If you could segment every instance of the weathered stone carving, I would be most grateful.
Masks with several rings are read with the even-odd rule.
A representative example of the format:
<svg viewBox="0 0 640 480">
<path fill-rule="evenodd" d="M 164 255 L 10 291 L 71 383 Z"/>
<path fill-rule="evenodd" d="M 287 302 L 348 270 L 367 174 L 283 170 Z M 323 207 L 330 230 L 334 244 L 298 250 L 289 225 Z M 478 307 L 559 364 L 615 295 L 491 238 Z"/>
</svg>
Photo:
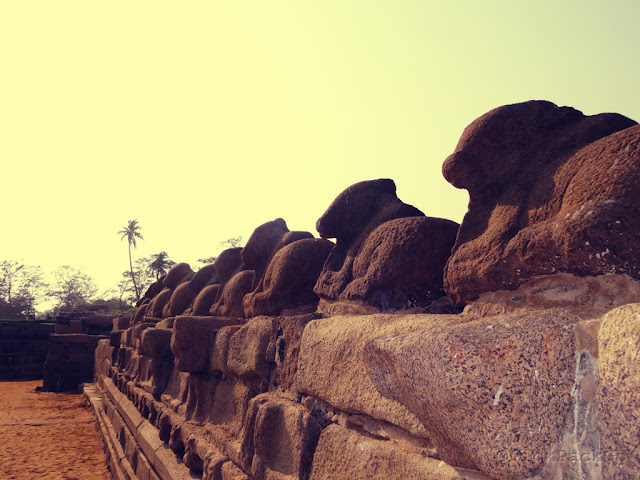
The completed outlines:
<svg viewBox="0 0 640 480">
<path fill-rule="evenodd" d="M 221 311 L 224 304 L 223 296 L 226 288 L 227 288 L 227 297 L 229 297 L 229 289 L 226 286 L 235 275 L 247 269 L 241 257 L 242 247 L 234 247 L 223 251 L 216 259 L 214 263 L 214 268 L 218 274 L 217 277 L 219 281 L 215 302 L 211 306 L 209 310 L 210 315 L 226 316 Z"/>
<path fill-rule="evenodd" d="M 289 314 L 308 313 L 315 311 L 319 300 L 313 289 L 326 260 L 334 246 L 332 242 L 323 239 L 305 238 L 286 244 L 288 233 L 283 240 L 284 246 L 274 254 L 258 286 L 255 290 L 244 297 L 244 313 L 247 318 L 259 315 L 278 315 L 287 310 Z"/>
<path fill-rule="evenodd" d="M 96 381 L 102 392 L 100 421 L 110 422 L 106 439 L 114 472 L 121 468 L 121 478 L 284 480 L 358 479 L 527 480 L 636 478 L 639 472 L 637 449 L 640 372 L 636 369 L 640 274 L 634 263 L 640 221 L 637 207 L 640 127 L 624 117 L 610 114 L 591 117 L 543 101 L 499 108 L 471 124 L 444 169 L 448 179 L 470 191 L 471 205 L 460 232 L 456 223 L 428 217 L 397 199 L 394 182 L 383 179 L 356 184 L 341 193 L 317 223 L 321 236 L 337 239 L 336 245 L 305 232 L 290 232 L 282 218 L 258 226 L 245 247 L 224 251 L 215 262 L 194 273 L 183 263 L 147 292 L 132 321 L 113 321 L 117 330 L 96 349 Z M 443 284 L 458 305 L 467 303 L 462 314 L 443 294 Z M 444 285 L 442 274 L 453 245 L 454 257 L 448 261 Z"/>
<path fill-rule="evenodd" d="M 470 203 L 445 273 L 445 290 L 457 304 L 474 299 L 483 292 L 515 288 L 533 276 L 567 272 L 582 276 L 615 273 L 640 278 L 640 252 L 636 246 L 640 231 L 640 189 L 640 127 L 633 121 L 616 113 L 587 116 L 569 107 L 558 107 L 550 102 L 533 101 L 497 108 L 477 119 L 466 128 L 454 152 L 443 164 L 444 177 L 455 186 L 469 190 Z"/>
<path fill-rule="evenodd" d="M 321 298 L 320 311 L 326 314 L 353 311 L 362 313 L 423 307 L 443 296 L 442 285 L 442 272 L 455 240 L 458 225 L 448 220 L 425 217 L 421 211 L 400 201 L 396 195 L 394 182 L 388 178 L 357 183 L 341 193 L 317 222 L 317 229 L 323 238 L 336 238 L 337 243 L 327 260 L 314 289 L 315 293 Z M 352 305 L 343 304 L 333 305 L 339 301 L 353 301 Z"/>
</svg>

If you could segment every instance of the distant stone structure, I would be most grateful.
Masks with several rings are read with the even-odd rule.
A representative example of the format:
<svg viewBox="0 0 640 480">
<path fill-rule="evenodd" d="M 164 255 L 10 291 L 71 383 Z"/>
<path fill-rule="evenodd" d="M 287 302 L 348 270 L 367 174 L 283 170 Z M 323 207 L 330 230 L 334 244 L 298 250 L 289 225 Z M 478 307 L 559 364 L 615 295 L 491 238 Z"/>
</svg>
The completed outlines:
<svg viewBox="0 0 640 480">
<path fill-rule="evenodd" d="M 0 380 L 37 379 L 43 378 L 44 372 L 44 364 L 46 360 L 49 336 L 54 330 L 54 323 L 27 321 L 0 321 Z"/>
<path fill-rule="evenodd" d="M 291 232 L 282 218 L 258 226 L 245 247 L 226 250 L 211 264 L 195 272 L 179 263 L 145 293 L 133 318 L 99 342 L 95 354 L 95 388 L 88 393 L 100 424 L 114 478 L 144 479 L 267 480 L 399 479 L 494 480 L 616 479 L 639 478 L 640 402 L 638 356 L 640 324 L 640 270 L 637 260 L 640 219 L 636 201 L 640 187 L 640 127 L 624 116 L 609 114 L 586 117 L 573 109 L 541 101 L 500 107 L 472 123 L 443 167 L 446 179 L 470 192 L 470 208 L 462 224 L 429 217 L 398 199 L 393 181 L 385 178 L 355 184 L 340 194 L 316 224 L 322 239 L 305 232 Z"/>
<path fill-rule="evenodd" d="M 115 318 L 112 313 L 81 309 L 75 311 L 60 313 L 56 318 L 54 331 L 48 338 L 48 345 L 46 351 L 46 360 L 44 364 L 43 389 L 49 391 L 62 391 L 77 390 L 82 383 L 91 381 L 94 370 L 95 351 L 99 341 L 108 339 L 112 330 L 118 330 L 130 324 L 131 316 L 125 315 Z"/>
</svg>

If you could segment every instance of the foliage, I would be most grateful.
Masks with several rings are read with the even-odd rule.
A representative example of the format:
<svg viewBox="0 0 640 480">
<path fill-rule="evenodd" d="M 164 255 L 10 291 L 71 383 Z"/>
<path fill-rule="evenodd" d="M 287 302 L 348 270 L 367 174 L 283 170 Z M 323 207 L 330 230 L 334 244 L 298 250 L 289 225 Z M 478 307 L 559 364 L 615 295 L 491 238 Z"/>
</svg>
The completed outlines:
<svg viewBox="0 0 640 480">
<path fill-rule="evenodd" d="M 81 306 L 82 309 L 97 311 L 116 312 L 124 312 L 131 308 L 131 304 L 126 303 L 123 299 L 116 296 L 109 296 L 112 292 L 106 291 L 104 297 L 93 300 L 89 303 Z"/>
<path fill-rule="evenodd" d="M 0 316 L 12 318 L 35 315 L 35 305 L 43 296 L 46 284 L 42 279 L 42 272 L 39 266 L 31 266 L 15 261 L 5 261 L 0 262 Z"/>
<path fill-rule="evenodd" d="M 168 254 L 163 251 L 157 254 L 153 254 L 150 256 L 150 260 L 148 268 L 151 274 L 155 274 L 156 280 L 161 276 L 167 273 L 168 269 L 170 269 L 176 263 L 169 259 Z"/>
<path fill-rule="evenodd" d="M 238 236 L 236 237 L 232 237 L 219 243 L 219 246 L 224 250 L 231 248 L 236 248 L 242 246 L 244 242 L 242 236 Z M 208 265 L 214 263 L 218 256 L 209 256 L 211 257 L 198 258 L 196 262 L 202 264 L 198 267 L 200 268 L 203 266 Z"/>
<path fill-rule="evenodd" d="M 83 304 L 89 303 L 97 292 L 97 289 L 91 277 L 72 267 L 66 265 L 60 267 L 54 272 L 55 284 L 49 289 L 48 296 L 57 300 L 56 310 L 72 310 Z"/>
<path fill-rule="evenodd" d="M 235 248 L 243 245 L 243 238 L 242 236 L 238 236 L 236 237 L 231 237 L 228 239 L 224 241 L 220 242 L 220 246 L 224 248 L 224 249 L 231 248 Z"/>
<path fill-rule="evenodd" d="M 137 218 L 133 220 L 129 220 L 127 226 L 117 233 L 122 235 L 120 240 L 127 238 L 129 255 L 130 271 L 130 277 L 133 283 L 136 299 L 137 300 L 140 296 L 140 290 L 136 281 L 132 262 L 131 251 L 131 245 L 135 248 L 137 247 L 137 239 L 144 239 L 140 231 Z"/>
<path fill-rule="evenodd" d="M 212 257 L 201 258 L 197 259 L 197 263 L 198 263 L 202 264 L 197 268 L 202 268 L 203 266 L 208 265 L 214 263 L 217 257 L 215 256 L 210 256 Z"/>
<path fill-rule="evenodd" d="M 158 279 L 159 275 L 166 273 L 166 270 L 175 264 L 164 251 L 159 254 L 153 254 L 148 257 L 141 258 L 136 260 L 133 266 L 133 280 L 131 271 L 126 271 L 122 272 L 121 277 L 115 288 L 109 290 L 105 293 L 118 303 L 118 309 L 122 311 L 132 307 L 137 301 L 139 297 L 134 286 L 134 281 L 138 288 L 138 293 L 143 294 L 150 285 Z"/>
</svg>

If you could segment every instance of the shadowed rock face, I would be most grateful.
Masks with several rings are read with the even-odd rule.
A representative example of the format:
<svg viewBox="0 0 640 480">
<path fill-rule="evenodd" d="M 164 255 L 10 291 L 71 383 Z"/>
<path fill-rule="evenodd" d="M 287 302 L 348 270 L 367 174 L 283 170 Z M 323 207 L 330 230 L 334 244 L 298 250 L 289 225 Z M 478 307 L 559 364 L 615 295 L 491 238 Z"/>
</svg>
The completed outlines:
<svg viewBox="0 0 640 480">
<path fill-rule="evenodd" d="M 245 318 L 261 315 L 277 315 L 284 310 L 307 306 L 309 311 L 315 311 L 319 299 L 313 292 L 313 288 L 324 263 L 334 243 L 320 239 L 314 239 L 312 233 L 299 231 L 290 232 L 284 220 L 279 218 L 255 229 L 242 251 L 242 257 L 245 264 L 256 272 L 251 292 L 247 292 L 241 302 Z"/>
<path fill-rule="evenodd" d="M 340 297 L 373 305 L 382 311 L 394 308 L 409 308 L 426 305 L 443 296 L 443 271 L 455 241 L 459 225 L 449 220 L 427 217 L 407 217 L 385 222 L 369 235 L 354 261 L 352 279 Z"/>
<path fill-rule="evenodd" d="M 640 127 L 633 121 L 616 113 L 586 116 L 574 109 L 542 101 L 533 101 L 497 108 L 479 118 L 466 128 L 454 152 L 443 164 L 443 175 L 455 187 L 468 189 L 470 197 L 469 209 L 461 226 L 453 252 L 445 271 L 445 291 L 458 304 L 474 299 L 484 292 L 515 288 L 532 277 L 562 271 L 584 276 L 620 272 L 640 279 L 640 255 L 637 248 L 637 239 L 640 232 L 640 211 L 637 207 L 640 193 Z"/>
<path fill-rule="evenodd" d="M 348 188 L 338 196 L 317 223 L 317 229 L 323 238 L 336 238 L 337 242 L 326 262 L 314 289 L 315 293 L 321 298 L 321 311 L 334 314 L 336 310 L 332 303 L 340 301 L 349 301 L 372 307 L 374 312 L 423 306 L 442 296 L 442 271 L 454 242 L 458 225 L 447 220 L 429 218 L 413 206 L 403 203 L 396 195 L 394 182 L 388 178 L 357 183 Z"/>
<path fill-rule="evenodd" d="M 215 264 L 212 263 L 204 266 L 197 271 L 192 279 L 190 280 L 189 285 L 190 289 L 194 292 L 198 292 L 202 290 L 206 285 L 210 285 L 214 284 L 219 283 L 218 275 L 215 268 Z"/>
<path fill-rule="evenodd" d="M 285 221 L 281 218 L 266 223 L 256 228 L 247 242 L 241 253 L 244 263 L 251 269 L 255 271 L 257 280 L 262 277 L 278 245 L 281 243 L 283 238 L 289 231 Z"/>
<path fill-rule="evenodd" d="M 226 284 L 222 293 L 222 296 L 217 304 L 212 307 L 210 311 L 213 315 L 228 317 L 233 317 L 244 318 L 243 303 L 243 299 L 246 294 L 250 292 L 255 281 L 255 272 L 252 270 L 243 270 L 232 277 Z"/>
<path fill-rule="evenodd" d="M 179 285 L 192 278 L 194 274 L 189 264 L 185 263 L 178 263 L 172 267 L 167 273 L 163 281 L 164 286 L 167 288 L 173 289 Z"/>
<path fill-rule="evenodd" d="M 410 205 L 404 204 L 396 195 L 395 183 L 389 179 L 376 180 L 360 182 L 349 187 L 337 197 L 318 221 L 316 227 L 322 238 L 336 238 L 336 245 L 327 260 L 314 289 L 315 293 L 322 299 L 337 300 L 352 278 L 352 270 L 355 257 L 371 232 L 384 222 L 397 218 L 424 215 L 421 211 Z"/>
<path fill-rule="evenodd" d="M 237 247 L 224 250 L 216 259 L 214 263 L 214 268 L 217 273 L 217 277 L 219 281 L 219 286 L 216 293 L 216 297 L 209 310 L 211 315 L 225 315 L 220 311 L 224 302 L 222 298 L 227 283 L 237 274 L 247 269 L 243 262 L 241 254 L 243 248 Z"/>
<path fill-rule="evenodd" d="M 260 283 L 260 288 L 244 297 L 244 311 L 247 318 L 259 315 L 278 315 L 284 310 L 308 306 L 314 312 L 318 302 L 318 296 L 313 292 L 313 288 L 328 256 L 334 246 L 332 242 L 323 239 L 309 238 L 305 238 L 286 245 L 275 253 Z"/>
</svg>

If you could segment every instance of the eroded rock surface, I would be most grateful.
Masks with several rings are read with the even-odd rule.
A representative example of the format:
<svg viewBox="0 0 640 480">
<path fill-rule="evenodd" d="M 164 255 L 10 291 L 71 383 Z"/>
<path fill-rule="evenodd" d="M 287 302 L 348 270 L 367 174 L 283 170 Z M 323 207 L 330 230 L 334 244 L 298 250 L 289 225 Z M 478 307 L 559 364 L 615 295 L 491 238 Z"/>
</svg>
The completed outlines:
<svg viewBox="0 0 640 480">
<path fill-rule="evenodd" d="M 557 440 L 570 407 L 575 367 L 574 353 L 575 349 L 574 324 L 580 320 L 578 316 L 560 311 L 522 313 L 480 318 L 466 317 L 461 318 L 449 317 L 446 322 L 437 322 L 432 318 L 418 319 L 399 330 L 375 338 L 368 344 L 364 353 L 369 377 L 382 394 L 407 406 L 421 421 L 428 431 L 442 458 L 453 465 L 478 469 L 498 478 L 525 478 L 541 467 L 549 452 L 550 445 Z"/>
<path fill-rule="evenodd" d="M 282 312 L 306 307 L 311 312 L 315 311 L 319 298 L 313 291 L 315 284 L 327 258 L 334 246 L 332 242 L 323 239 L 305 238 L 287 244 L 275 253 L 271 260 L 258 288 L 245 296 L 243 301 L 245 316 L 250 317 L 261 315 L 278 315 Z"/>
<path fill-rule="evenodd" d="M 567 273 L 536 277 L 522 284 L 518 289 L 484 293 L 477 300 L 470 303 L 465 307 L 465 313 L 483 315 L 496 315 L 526 309 L 545 309 L 562 308 L 570 310 L 584 320 L 599 319 L 606 313 L 615 308 L 627 304 L 640 302 L 640 280 L 636 280 L 624 275 L 607 274 L 594 277 L 580 277 Z"/>
<path fill-rule="evenodd" d="M 427 305 L 443 296 L 442 280 L 444 268 L 454 244 L 459 225 L 449 220 L 427 217 L 407 217 L 388 221 L 379 226 L 368 236 L 354 261 L 352 273 L 353 279 L 346 287 L 340 298 L 357 301 L 376 306 L 382 311 L 393 309 L 406 309 Z"/>
<path fill-rule="evenodd" d="M 313 289 L 326 259 L 333 247 L 333 243 L 322 239 L 314 239 L 312 233 L 299 231 L 290 232 L 283 219 L 280 218 L 262 225 L 255 230 L 242 251 L 244 263 L 255 272 L 252 291 L 246 294 L 243 299 L 243 311 L 246 318 L 262 315 L 277 315 L 284 311 L 290 311 L 294 309 L 305 309 L 309 312 L 315 311 L 319 299 Z"/>
<path fill-rule="evenodd" d="M 603 474 L 603 478 L 617 479 L 640 478 L 640 449 L 638 441 L 640 435 L 640 303 L 621 307 L 610 312 L 604 316 L 599 334 L 600 365 L 599 372 L 598 403 L 598 420 L 600 431 L 601 454 Z"/>
<path fill-rule="evenodd" d="M 223 251 L 213 263 L 194 273 L 187 264 L 179 264 L 146 291 L 133 318 L 107 319 L 115 330 L 95 351 L 95 383 L 102 392 L 97 419 L 107 423 L 105 439 L 116 477 L 173 480 L 181 478 L 265 480 L 380 479 L 606 480 L 638 478 L 639 393 L 640 281 L 633 272 L 638 234 L 638 125 L 616 114 L 589 116 L 542 101 L 498 108 L 470 125 L 444 169 L 448 179 L 471 192 L 471 207 L 460 232 L 456 223 L 428 217 L 397 198 L 392 180 L 363 181 L 342 192 L 317 223 L 321 236 L 338 240 L 315 239 L 309 232 L 290 232 L 282 218 L 257 227 L 246 246 Z M 447 283 L 441 277 L 453 245 L 454 256 L 446 266 Z M 59 354 L 59 344 L 52 341 L 50 353 Z M 87 340 L 69 334 L 70 343 Z M 457 304 L 443 295 L 443 285 Z"/>
<path fill-rule="evenodd" d="M 472 300 L 484 292 L 513 289 L 534 276 L 566 271 L 581 276 L 614 273 L 640 278 L 640 254 L 636 244 L 640 229 L 640 189 L 640 127 L 632 120 L 617 114 L 584 115 L 573 108 L 557 106 L 549 102 L 533 101 L 497 108 L 477 119 L 466 128 L 454 152 L 443 164 L 443 174 L 455 187 L 467 189 L 470 195 L 469 210 L 465 217 L 445 273 L 445 290 L 457 304 Z"/>
<path fill-rule="evenodd" d="M 396 195 L 395 183 L 389 179 L 380 179 L 354 184 L 341 193 L 317 222 L 317 230 L 323 238 L 336 238 L 336 245 L 330 254 L 319 277 L 314 290 L 321 300 L 320 311 L 327 314 L 351 312 L 367 313 L 424 306 L 442 296 L 442 270 L 455 240 L 457 224 L 444 219 L 425 218 L 421 211 L 410 205 L 403 203 Z"/>
</svg>

